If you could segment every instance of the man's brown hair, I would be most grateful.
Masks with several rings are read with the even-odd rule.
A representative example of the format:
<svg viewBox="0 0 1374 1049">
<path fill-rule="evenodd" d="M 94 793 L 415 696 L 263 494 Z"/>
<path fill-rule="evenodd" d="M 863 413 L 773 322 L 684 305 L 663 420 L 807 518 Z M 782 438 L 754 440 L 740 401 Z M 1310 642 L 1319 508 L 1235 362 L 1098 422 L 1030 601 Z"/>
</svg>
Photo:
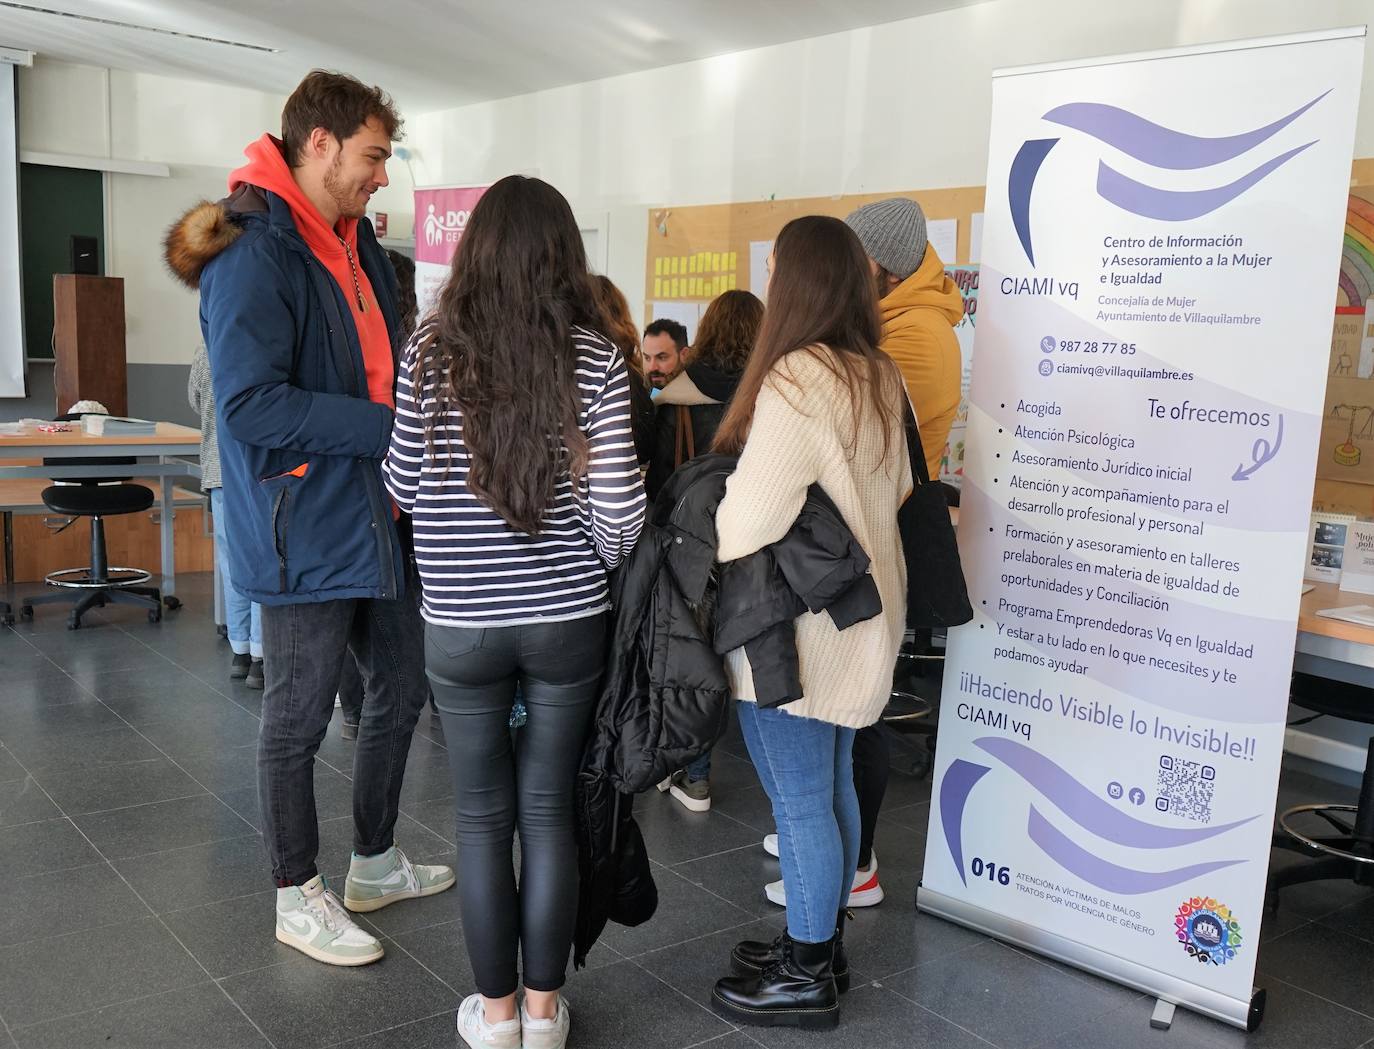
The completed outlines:
<svg viewBox="0 0 1374 1049">
<path fill-rule="evenodd" d="M 351 75 L 324 70 L 313 70 L 297 87 L 288 99 L 282 113 L 282 137 L 287 162 L 292 167 L 300 166 L 302 153 L 314 128 L 323 128 L 340 142 L 350 137 L 372 118 L 376 118 L 391 139 L 400 139 L 403 122 L 390 96 L 376 86 L 367 86 Z"/>
</svg>

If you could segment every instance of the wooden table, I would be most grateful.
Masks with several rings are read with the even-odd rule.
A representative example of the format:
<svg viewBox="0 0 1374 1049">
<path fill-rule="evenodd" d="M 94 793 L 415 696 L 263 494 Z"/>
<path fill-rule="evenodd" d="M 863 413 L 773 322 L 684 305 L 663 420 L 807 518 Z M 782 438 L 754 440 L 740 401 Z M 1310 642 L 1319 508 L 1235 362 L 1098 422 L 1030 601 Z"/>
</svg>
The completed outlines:
<svg viewBox="0 0 1374 1049">
<path fill-rule="evenodd" d="M 124 477 L 132 474 L 159 479 L 159 517 L 163 597 L 175 596 L 174 489 L 177 478 L 200 478 L 200 466 L 184 457 L 199 455 L 200 430 L 178 424 L 159 421 L 155 434 L 139 435 L 90 436 L 83 432 L 79 422 L 71 422 L 71 431 L 59 433 L 44 432 L 31 427 L 20 435 L 0 434 L 0 460 L 123 458 L 134 457 L 150 460 L 134 466 L 115 464 L 61 465 L 25 464 L 0 466 L 0 478 L 41 478 L 57 480 L 78 477 Z"/>
</svg>

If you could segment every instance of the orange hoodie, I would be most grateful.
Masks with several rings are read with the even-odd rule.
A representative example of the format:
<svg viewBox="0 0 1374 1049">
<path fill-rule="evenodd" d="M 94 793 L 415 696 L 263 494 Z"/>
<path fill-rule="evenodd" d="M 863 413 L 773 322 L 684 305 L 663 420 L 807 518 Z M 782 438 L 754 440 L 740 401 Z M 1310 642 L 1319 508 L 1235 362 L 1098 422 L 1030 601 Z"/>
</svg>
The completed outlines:
<svg viewBox="0 0 1374 1049">
<path fill-rule="evenodd" d="M 954 328 L 963 316 L 963 299 L 955 283 L 944 273 L 944 265 L 933 245 L 929 245 L 919 269 L 879 301 L 881 328 L 880 348 L 895 361 L 904 377 L 917 418 L 923 449 L 931 479 L 938 479 L 940 462 L 961 400 L 962 359 Z"/>
<path fill-rule="evenodd" d="M 367 275 L 357 260 L 357 219 L 343 217 L 331 230 L 324 218 L 295 181 L 285 160 L 281 141 L 269 134 L 265 134 L 244 150 L 249 162 L 229 175 L 229 189 L 231 193 L 244 183 L 275 193 L 289 205 L 296 227 L 313 254 L 337 282 L 351 311 L 363 355 L 369 399 L 394 409 L 394 368 L 389 331 Z"/>
</svg>

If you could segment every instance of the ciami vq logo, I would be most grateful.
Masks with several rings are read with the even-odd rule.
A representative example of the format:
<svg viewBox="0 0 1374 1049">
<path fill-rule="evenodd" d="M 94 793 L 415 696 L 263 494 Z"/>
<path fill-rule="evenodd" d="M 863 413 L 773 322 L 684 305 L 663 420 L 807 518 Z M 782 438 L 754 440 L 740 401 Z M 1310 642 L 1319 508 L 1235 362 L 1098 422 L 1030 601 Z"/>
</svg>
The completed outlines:
<svg viewBox="0 0 1374 1049">
<path fill-rule="evenodd" d="M 1043 120 L 1082 133 L 1145 164 L 1168 171 L 1205 171 L 1248 153 L 1297 120 L 1327 96 L 1328 91 L 1273 122 L 1253 130 L 1216 137 L 1202 137 L 1166 128 L 1128 110 L 1100 103 L 1076 102 L 1058 106 L 1045 114 Z M 1100 159 L 1095 190 L 1101 198 L 1137 216 L 1169 222 L 1185 221 L 1205 216 L 1240 196 L 1318 140 L 1313 140 L 1264 160 L 1246 174 L 1226 184 L 1182 190 L 1161 189 L 1129 177 Z M 1042 167 L 1060 138 L 1041 138 L 1024 141 L 1011 165 L 1008 189 L 1012 221 L 1028 261 L 1035 265 L 1030 213 L 1033 190 Z"/>
</svg>

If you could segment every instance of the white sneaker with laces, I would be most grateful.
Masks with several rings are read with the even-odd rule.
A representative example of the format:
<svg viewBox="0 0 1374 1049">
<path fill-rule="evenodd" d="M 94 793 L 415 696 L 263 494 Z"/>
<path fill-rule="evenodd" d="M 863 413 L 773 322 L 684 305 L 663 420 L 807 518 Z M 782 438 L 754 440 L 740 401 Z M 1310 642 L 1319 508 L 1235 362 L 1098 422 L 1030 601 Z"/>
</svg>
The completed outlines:
<svg viewBox="0 0 1374 1049">
<path fill-rule="evenodd" d="M 371 912 L 402 900 L 428 896 L 447 890 L 455 884 L 455 873 L 448 866 L 413 864 L 398 847 L 394 845 L 384 853 L 369 857 L 353 856 L 345 885 L 344 904 L 352 912 Z"/>
<path fill-rule="evenodd" d="M 333 892 L 328 890 L 322 877 L 318 875 L 304 885 L 278 889 L 276 907 L 276 940 L 326 964 L 342 966 L 357 966 L 371 963 L 383 958 L 384 951 L 379 941 L 356 925 Z"/>
<path fill-rule="evenodd" d="M 464 999 L 460 1005 L 456 1020 L 457 1033 L 464 1043 L 472 1049 L 521 1049 L 522 1043 L 521 1021 L 519 1017 L 493 1024 L 486 1021 L 481 994 L 473 994 Z"/>
<path fill-rule="evenodd" d="M 878 864 L 875 849 L 871 855 L 870 865 L 866 868 L 859 869 L 854 876 L 846 906 L 850 908 L 860 908 L 876 906 L 885 899 L 885 893 L 878 880 Z M 765 893 L 768 900 L 779 906 L 786 907 L 786 898 L 784 884 L 782 879 L 765 885 Z"/>
<path fill-rule="evenodd" d="M 522 1049 L 565 1049 L 570 1029 L 570 1014 L 565 1000 L 560 994 L 556 1016 L 550 1019 L 533 1019 L 528 1013 L 523 999 L 520 1008 L 520 1020 L 523 1033 Z"/>
</svg>

